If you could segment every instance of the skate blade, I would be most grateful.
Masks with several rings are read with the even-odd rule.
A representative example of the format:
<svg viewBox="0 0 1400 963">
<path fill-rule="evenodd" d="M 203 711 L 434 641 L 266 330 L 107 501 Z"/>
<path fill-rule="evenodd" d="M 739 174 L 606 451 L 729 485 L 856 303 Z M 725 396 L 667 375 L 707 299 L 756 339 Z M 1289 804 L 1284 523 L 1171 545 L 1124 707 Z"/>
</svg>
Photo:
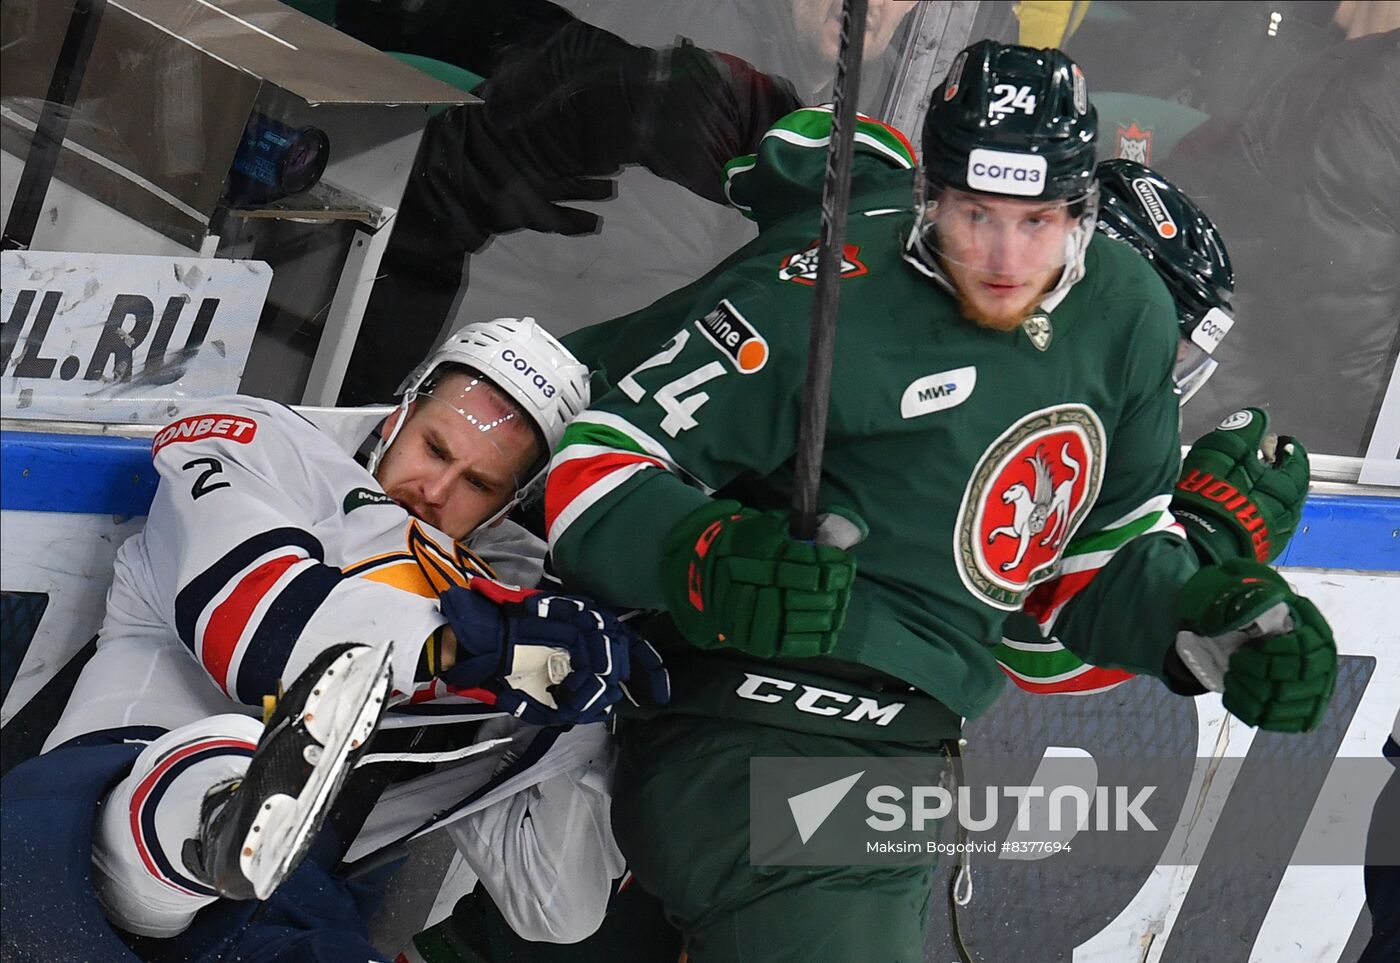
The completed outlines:
<svg viewBox="0 0 1400 963">
<path fill-rule="evenodd" d="M 239 866 L 260 900 L 266 900 L 299 861 L 326 816 L 341 784 L 352 768 L 346 759 L 366 742 L 375 731 L 389 694 L 392 642 L 378 647 L 365 646 L 347 651 L 328 667 L 301 711 L 301 723 L 321 748 L 308 780 L 297 797 L 277 793 L 265 801 L 243 841 Z"/>
</svg>

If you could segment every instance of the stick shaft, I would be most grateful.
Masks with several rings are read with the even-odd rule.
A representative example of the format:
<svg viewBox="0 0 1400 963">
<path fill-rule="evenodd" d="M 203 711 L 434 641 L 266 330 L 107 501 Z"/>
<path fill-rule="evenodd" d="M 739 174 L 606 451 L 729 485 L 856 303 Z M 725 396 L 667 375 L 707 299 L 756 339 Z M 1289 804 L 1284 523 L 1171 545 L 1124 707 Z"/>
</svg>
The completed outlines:
<svg viewBox="0 0 1400 963">
<path fill-rule="evenodd" d="M 796 455 L 790 534 L 795 538 L 809 541 L 815 539 L 818 496 L 830 390 L 836 322 L 853 159 L 854 135 L 868 0 L 844 0 L 840 46 L 833 95 L 833 122 L 821 199 L 821 228 L 818 267 L 811 312 L 807 368 Z"/>
</svg>

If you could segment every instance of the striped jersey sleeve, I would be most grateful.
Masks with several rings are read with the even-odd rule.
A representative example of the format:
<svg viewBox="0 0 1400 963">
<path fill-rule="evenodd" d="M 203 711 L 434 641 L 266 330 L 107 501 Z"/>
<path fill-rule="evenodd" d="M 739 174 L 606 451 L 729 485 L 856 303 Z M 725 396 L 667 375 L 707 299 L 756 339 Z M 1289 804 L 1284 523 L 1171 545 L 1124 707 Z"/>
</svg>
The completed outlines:
<svg viewBox="0 0 1400 963">
<path fill-rule="evenodd" d="M 1184 533 L 1169 512 L 1170 495 L 1157 496 L 1095 533 L 1072 540 L 1061 559 L 1056 577 L 1033 588 L 1023 607 L 1023 617 L 1009 620 L 1006 634 L 994 650 L 998 663 L 1014 684 L 1028 691 L 1045 694 L 1090 694 L 1106 691 L 1131 678 L 1133 674 L 1123 669 L 1098 667 L 1084 662 L 1053 636 L 1055 622 L 1064 608 L 1122 548 L 1134 538 L 1156 532 Z"/>
<path fill-rule="evenodd" d="M 1184 538 L 1184 531 L 1171 515 L 1169 508 L 1171 496 L 1167 494 L 1153 497 L 1129 513 L 1093 533 L 1075 538 L 1067 547 L 1060 561 L 1055 577 L 1036 586 L 1029 595 L 1022 610 L 1035 621 L 1043 633 L 1050 634 L 1064 608 L 1111 560 L 1117 552 L 1133 539 L 1153 532 L 1168 531 Z"/>
<path fill-rule="evenodd" d="M 619 494 L 651 480 L 648 473 L 666 473 L 706 496 L 743 473 L 762 478 L 790 456 L 795 437 L 801 381 L 787 376 L 805 367 L 807 290 L 795 285 L 765 285 L 740 273 L 719 275 L 713 282 L 688 288 L 686 302 L 662 301 L 639 323 L 655 340 L 671 337 L 656 353 L 616 380 L 616 385 L 568 428 L 550 466 L 545 505 L 549 545 L 557 564 L 569 568 L 570 533 L 580 529 L 579 520 L 606 514 L 605 503 L 615 503 Z M 761 138 L 755 153 L 735 158 L 725 168 L 725 193 L 732 205 L 759 223 L 761 231 L 787 215 L 817 210 L 832 124 L 830 107 L 803 108 L 781 118 Z M 909 143 L 896 129 L 862 115 L 854 132 L 859 168 L 912 170 L 916 159 Z"/>
<path fill-rule="evenodd" d="M 413 675 L 424 640 L 443 622 L 434 592 L 405 592 L 377 571 L 360 578 L 336 565 L 347 546 L 324 544 L 328 529 L 316 524 L 339 508 L 322 469 L 344 466 L 345 457 L 316 429 L 289 410 L 270 404 L 226 405 L 224 410 L 184 418 L 157 435 L 152 455 L 161 480 L 142 539 L 141 594 L 158 601 L 179 639 L 223 692 L 241 703 L 256 705 L 296 677 L 325 647 L 345 641 L 394 642 L 394 686 L 407 696 L 414 688 Z M 422 568 L 407 559 L 402 567 Z"/>
<path fill-rule="evenodd" d="M 339 569 L 324 563 L 324 547 L 307 531 L 295 527 L 285 526 L 252 534 L 184 584 L 175 598 L 175 626 L 180 639 L 194 653 L 216 684 L 231 696 L 250 704 L 275 691 L 294 646 L 314 613 L 345 578 Z"/>
<path fill-rule="evenodd" d="M 546 529 L 551 548 L 578 518 L 635 475 L 648 470 L 661 470 L 677 475 L 710 495 L 711 489 L 682 469 L 664 445 L 626 418 L 607 410 L 588 410 L 569 426 L 551 463 L 545 502 Z"/>
<path fill-rule="evenodd" d="M 1124 390 L 1135 393 L 1110 437 L 1104 486 L 1086 522 L 1067 545 L 1052 576 L 1031 589 L 1022 606 L 1023 615 L 1039 629 L 1038 637 L 1059 647 L 1035 650 L 1004 644 L 996 654 L 1015 682 L 1036 691 L 1096 692 L 1125 680 L 1119 670 L 1159 675 L 1176 634 L 1175 600 L 1181 586 L 1200 567 L 1170 509 L 1172 490 L 1180 469 L 1179 408 L 1169 382 L 1177 334 L 1170 308 L 1145 318 L 1137 327 L 1144 344 L 1126 368 Z M 1036 638 L 1016 640 L 1034 645 Z"/>
<path fill-rule="evenodd" d="M 713 493 L 747 472 L 762 478 L 792 456 L 799 413 L 801 384 L 788 376 L 796 353 L 789 306 L 772 302 L 785 293 L 721 280 L 696 292 L 695 300 L 670 319 L 670 337 L 654 354 L 617 379 L 616 384 L 568 427 L 553 457 L 546 483 L 545 512 L 549 547 L 554 563 L 568 583 L 613 604 L 652 608 L 660 604 L 660 551 L 664 537 L 684 515 Z"/>
<path fill-rule="evenodd" d="M 1035 638 L 1029 642 L 1006 635 L 993 651 L 1002 670 L 1018 688 L 1037 694 L 1061 694 L 1090 695 L 1108 691 L 1133 677 L 1134 673 L 1122 669 L 1098 667 L 1088 664 L 1068 650 L 1056 639 Z"/>
</svg>

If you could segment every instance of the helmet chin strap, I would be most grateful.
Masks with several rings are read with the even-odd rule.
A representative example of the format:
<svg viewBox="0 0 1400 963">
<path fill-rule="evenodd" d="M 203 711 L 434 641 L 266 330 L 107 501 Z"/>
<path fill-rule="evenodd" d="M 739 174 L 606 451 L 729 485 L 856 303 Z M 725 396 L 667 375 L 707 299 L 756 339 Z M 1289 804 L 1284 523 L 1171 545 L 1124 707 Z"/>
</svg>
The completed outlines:
<svg viewBox="0 0 1400 963">
<path fill-rule="evenodd" d="M 1048 312 L 1060 307 L 1060 303 L 1075 285 L 1084 279 L 1084 257 L 1093 238 L 1093 222 L 1096 216 L 1090 211 L 1086 211 L 1064 240 L 1064 267 L 1056 284 L 1040 301 L 1040 309 Z M 1089 207 L 1098 211 L 1098 204 L 1090 202 Z"/>
<path fill-rule="evenodd" d="M 917 208 L 918 213 L 905 244 L 901 258 L 937 283 L 949 294 L 956 297 L 958 292 L 942 267 L 935 252 L 926 241 L 926 236 L 933 228 L 926 216 L 928 204 L 922 204 Z M 936 205 L 936 201 L 928 203 Z"/>
<path fill-rule="evenodd" d="M 1083 279 L 1086 269 L 1085 263 L 1087 251 L 1096 227 L 1098 204 L 1098 192 L 1095 187 L 1085 198 L 1085 209 L 1078 222 L 1065 239 L 1066 264 L 1057 283 L 1040 301 L 1040 308 L 1047 312 L 1053 311 L 1076 283 Z"/>
<path fill-rule="evenodd" d="M 405 393 L 397 409 L 397 416 L 394 426 L 387 436 L 381 434 L 380 438 L 370 453 L 367 459 L 366 467 L 370 474 L 377 476 L 377 470 L 382 459 L 398 435 L 407 419 L 410 407 L 417 396 L 416 390 Z"/>
<path fill-rule="evenodd" d="M 464 537 L 460 541 L 466 541 L 478 533 L 492 526 L 505 517 L 508 513 L 532 494 L 537 484 L 544 476 L 550 463 L 546 461 L 541 469 L 523 485 L 518 487 L 515 493 L 499 511 L 480 524 Z"/>
</svg>

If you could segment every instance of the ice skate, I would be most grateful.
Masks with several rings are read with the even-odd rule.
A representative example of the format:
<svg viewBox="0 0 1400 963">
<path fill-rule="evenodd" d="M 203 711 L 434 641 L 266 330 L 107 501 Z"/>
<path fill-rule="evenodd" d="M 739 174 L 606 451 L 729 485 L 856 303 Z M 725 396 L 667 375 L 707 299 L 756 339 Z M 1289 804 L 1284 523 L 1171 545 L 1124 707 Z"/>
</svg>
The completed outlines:
<svg viewBox="0 0 1400 963">
<path fill-rule="evenodd" d="M 380 722 L 390 688 L 390 644 L 379 647 L 350 643 L 332 647 L 316 658 L 278 702 L 243 779 L 213 787 L 204 799 L 199 837 L 186 841 L 182 855 L 190 871 L 227 898 L 265 900 L 298 864 L 325 819 L 345 779 Z"/>
</svg>

